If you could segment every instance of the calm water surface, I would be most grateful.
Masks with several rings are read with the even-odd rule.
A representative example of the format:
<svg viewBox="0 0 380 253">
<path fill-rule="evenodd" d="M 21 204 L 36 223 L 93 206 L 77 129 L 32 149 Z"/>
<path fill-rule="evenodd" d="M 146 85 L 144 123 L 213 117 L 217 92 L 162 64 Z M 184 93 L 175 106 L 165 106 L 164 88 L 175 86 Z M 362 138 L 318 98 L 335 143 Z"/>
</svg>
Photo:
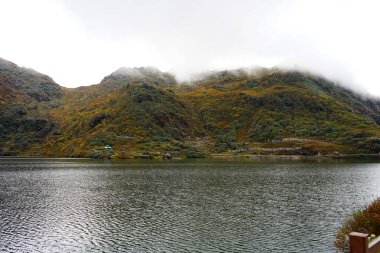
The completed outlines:
<svg viewBox="0 0 380 253">
<path fill-rule="evenodd" d="M 260 162 L 250 160 L 224 161 L 197 160 L 173 162 L 153 162 L 149 161 L 133 162 L 39 159 L 0 159 L 0 252 L 86 252 L 90 251 L 117 252 L 274 252 L 333 252 L 332 243 L 337 228 L 350 212 L 380 196 L 380 164 L 336 161 L 324 162 L 288 162 L 284 161 Z"/>
</svg>

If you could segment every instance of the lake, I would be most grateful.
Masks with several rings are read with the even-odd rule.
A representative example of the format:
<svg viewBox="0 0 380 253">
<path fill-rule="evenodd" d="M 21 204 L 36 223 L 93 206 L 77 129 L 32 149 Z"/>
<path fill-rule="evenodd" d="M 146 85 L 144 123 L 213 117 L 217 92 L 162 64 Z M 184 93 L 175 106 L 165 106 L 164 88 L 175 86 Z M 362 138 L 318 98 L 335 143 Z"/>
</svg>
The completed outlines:
<svg viewBox="0 0 380 253">
<path fill-rule="evenodd" d="M 332 244 L 337 229 L 351 212 L 380 196 L 380 163 L 335 160 L 325 161 L 248 160 L 193 160 L 171 161 L 116 161 L 61 159 L 26 159 L 0 158 L 0 252 L 85 252 L 92 251 L 115 252 L 305 252 L 333 252 Z"/>
</svg>

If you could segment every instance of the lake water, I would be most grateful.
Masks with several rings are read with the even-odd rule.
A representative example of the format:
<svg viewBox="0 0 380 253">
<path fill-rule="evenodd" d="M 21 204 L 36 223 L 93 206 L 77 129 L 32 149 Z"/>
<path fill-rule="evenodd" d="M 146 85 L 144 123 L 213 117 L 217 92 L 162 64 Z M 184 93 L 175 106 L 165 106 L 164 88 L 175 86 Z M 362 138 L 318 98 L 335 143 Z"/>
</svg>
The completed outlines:
<svg viewBox="0 0 380 253">
<path fill-rule="evenodd" d="M 47 159 L 4 159 L 0 160 L 0 252 L 86 252 L 90 251 L 117 252 L 306 252 L 333 252 L 332 243 L 337 229 L 348 214 L 354 210 L 380 196 L 380 164 L 337 161 L 323 162 L 292 162 L 280 160 L 266 161 L 242 160 L 131 161 L 122 162 L 114 161 Z"/>
</svg>

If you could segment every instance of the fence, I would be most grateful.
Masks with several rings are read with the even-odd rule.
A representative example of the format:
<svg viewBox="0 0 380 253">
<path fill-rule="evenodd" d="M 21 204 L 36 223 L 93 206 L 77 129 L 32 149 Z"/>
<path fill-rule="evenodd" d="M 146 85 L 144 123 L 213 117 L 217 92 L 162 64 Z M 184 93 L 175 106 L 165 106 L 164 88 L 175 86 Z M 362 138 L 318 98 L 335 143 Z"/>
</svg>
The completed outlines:
<svg viewBox="0 0 380 253">
<path fill-rule="evenodd" d="M 322 140 L 311 139 L 299 138 L 282 138 L 284 139 L 273 140 L 269 141 L 273 143 L 288 142 L 307 142 L 323 144 L 329 144 L 330 142 Z"/>
<path fill-rule="evenodd" d="M 264 148 L 258 147 L 256 148 L 243 148 L 232 150 L 231 151 L 232 153 L 236 153 L 248 151 L 266 151 L 270 152 L 283 151 L 290 151 L 301 150 L 304 148 L 300 147 L 287 147 L 269 148 Z"/>
<path fill-rule="evenodd" d="M 353 232 L 349 234 L 350 253 L 376 253 L 380 252 L 380 237 L 378 237 L 370 242 L 368 240 L 368 234 L 361 233 L 355 232 Z"/>
</svg>

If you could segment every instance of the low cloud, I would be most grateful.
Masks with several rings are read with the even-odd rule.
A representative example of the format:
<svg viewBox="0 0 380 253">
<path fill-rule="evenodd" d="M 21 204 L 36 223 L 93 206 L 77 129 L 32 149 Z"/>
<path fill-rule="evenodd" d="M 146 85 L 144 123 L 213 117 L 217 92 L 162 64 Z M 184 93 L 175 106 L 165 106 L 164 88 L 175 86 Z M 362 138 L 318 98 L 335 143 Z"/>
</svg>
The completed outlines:
<svg viewBox="0 0 380 253">
<path fill-rule="evenodd" d="M 377 13 L 380 3 L 373 0 L 334 1 L 322 0 L 299 1 L 262 0 L 200 0 L 188 1 L 166 0 L 159 1 L 149 0 L 134 1 L 130 0 L 62 0 L 47 4 L 46 0 L 36 0 L 32 5 L 28 4 L 30 11 L 17 15 L 15 3 L 12 9 L 0 6 L 3 11 L 0 21 L 7 24 L 0 46 L 5 52 L 0 52 L 0 56 L 22 65 L 27 65 L 50 75 L 61 84 L 68 86 L 86 85 L 96 83 L 120 67 L 154 66 L 164 71 L 174 72 L 179 80 L 186 80 L 195 74 L 207 71 L 258 67 L 279 67 L 300 69 L 320 74 L 357 91 L 380 95 L 380 78 L 377 74 L 377 63 L 380 56 L 380 36 L 376 32 L 380 17 Z M 29 35 L 34 24 L 38 28 L 31 40 L 24 36 L 24 32 Z M 6 22 L 6 13 L 10 13 L 15 23 Z M 16 0 L 19 6 L 24 0 Z M 52 30 L 56 26 L 61 29 Z"/>
</svg>

